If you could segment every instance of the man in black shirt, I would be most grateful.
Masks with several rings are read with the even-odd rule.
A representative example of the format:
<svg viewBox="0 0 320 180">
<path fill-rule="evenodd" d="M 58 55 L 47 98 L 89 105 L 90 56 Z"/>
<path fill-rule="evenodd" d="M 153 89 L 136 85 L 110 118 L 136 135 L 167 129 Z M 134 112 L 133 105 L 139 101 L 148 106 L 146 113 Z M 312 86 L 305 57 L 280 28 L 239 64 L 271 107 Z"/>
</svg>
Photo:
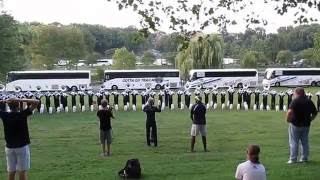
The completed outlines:
<svg viewBox="0 0 320 180">
<path fill-rule="evenodd" d="M 39 103 L 39 100 L 25 99 L 11 99 L 3 101 L 7 103 L 10 108 L 10 112 L 0 112 L 0 117 L 2 120 L 4 129 L 4 133 L 6 144 L 5 150 L 6 154 L 7 163 L 8 179 L 10 180 L 14 180 L 15 178 L 16 171 L 20 172 L 19 173 L 19 179 L 23 180 L 27 179 L 27 172 L 30 167 L 30 154 L 29 147 L 30 141 L 27 120 L 28 116 L 32 115 L 32 111 L 36 108 Z M 19 105 L 21 103 L 26 103 L 31 105 L 25 110 L 20 110 Z"/>
<path fill-rule="evenodd" d="M 144 106 L 143 110 L 146 114 L 147 115 L 146 124 L 146 133 L 147 145 L 150 146 L 150 128 L 151 130 L 151 137 L 153 138 L 154 146 L 157 147 L 157 127 L 155 117 L 155 112 L 161 112 L 161 105 L 158 107 L 154 106 L 154 99 L 150 97 L 148 100 L 147 104 L 148 105 Z"/>
<path fill-rule="evenodd" d="M 309 153 L 309 146 L 308 137 L 311 121 L 315 118 L 317 114 L 317 110 L 314 104 L 311 100 L 306 97 L 305 92 L 303 88 L 296 88 L 294 92 L 294 98 L 289 107 L 287 114 L 287 122 L 290 123 L 289 128 L 289 134 L 290 154 L 290 158 L 287 164 L 291 164 L 297 162 L 298 154 L 299 140 L 301 143 L 302 149 L 302 153 L 301 157 L 299 161 L 302 162 L 307 162 Z"/>
<path fill-rule="evenodd" d="M 111 118 L 114 118 L 112 111 L 112 108 L 109 107 L 108 104 L 107 100 L 102 100 L 101 103 L 102 109 L 98 110 L 97 115 L 99 119 L 100 123 L 100 139 L 102 150 L 102 154 L 101 154 L 103 157 L 108 156 L 110 156 L 111 152 L 110 150 L 111 146 L 112 139 L 112 135 Z M 107 152 L 106 154 L 105 146 L 107 140 Z"/>
<path fill-rule="evenodd" d="M 201 102 L 202 100 L 203 99 L 199 96 L 196 96 L 195 99 L 196 100 L 196 104 L 193 105 L 191 109 L 191 114 L 190 112 L 192 122 L 191 135 L 191 152 L 195 152 L 194 150 L 195 140 L 196 136 L 200 133 L 202 137 L 203 147 L 204 145 L 204 151 L 207 152 L 206 135 L 206 109 L 205 105 Z"/>
</svg>

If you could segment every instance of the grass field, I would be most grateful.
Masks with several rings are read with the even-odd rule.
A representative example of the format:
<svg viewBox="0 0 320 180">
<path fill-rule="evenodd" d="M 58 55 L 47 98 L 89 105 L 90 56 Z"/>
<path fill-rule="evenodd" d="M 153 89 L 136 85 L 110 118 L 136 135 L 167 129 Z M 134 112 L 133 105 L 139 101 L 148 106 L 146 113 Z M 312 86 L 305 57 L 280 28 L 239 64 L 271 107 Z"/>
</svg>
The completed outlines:
<svg viewBox="0 0 320 180">
<path fill-rule="evenodd" d="M 116 118 L 113 122 L 114 139 L 112 156 L 107 158 L 100 158 L 100 147 L 98 143 L 98 125 L 94 113 L 87 112 L 52 115 L 34 115 L 29 122 L 29 126 L 31 137 L 31 169 L 29 175 L 30 180 L 55 180 L 59 179 L 66 180 L 86 180 L 90 179 L 101 180 L 108 180 L 117 179 L 117 173 L 124 165 L 127 159 L 134 158 L 140 158 L 144 179 L 179 179 L 183 180 L 196 179 L 215 179 L 219 180 L 234 179 L 234 175 L 237 164 L 244 161 L 246 146 L 251 143 L 259 144 L 262 150 L 261 159 L 267 170 L 268 179 L 320 180 L 320 170 L 320 122 L 318 117 L 312 125 L 310 136 L 311 151 L 310 162 L 306 164 L 287 165 L 288 155 L 287 125 L 284 120 L 284 112 L 222 111 L 211 111 L 207 113 L 208 133 L 208 147 L 210 152 L 204 154 L 200 137 L 197 138 L 196 153 L 189 153 L 190 139 L 189 133 L 191 124 L 188 111 L 171 111 L 167 110 L 157 115 L 159 143 L 159 148 L 147 147 L 145 140 L 145 115 L 141 112 L 116 112 Z M 0 179 L 5 179 L 6 173 L 6 163 L 4 155 L 4 147 L 3 126 L 0 125 Z"/>
</svg>

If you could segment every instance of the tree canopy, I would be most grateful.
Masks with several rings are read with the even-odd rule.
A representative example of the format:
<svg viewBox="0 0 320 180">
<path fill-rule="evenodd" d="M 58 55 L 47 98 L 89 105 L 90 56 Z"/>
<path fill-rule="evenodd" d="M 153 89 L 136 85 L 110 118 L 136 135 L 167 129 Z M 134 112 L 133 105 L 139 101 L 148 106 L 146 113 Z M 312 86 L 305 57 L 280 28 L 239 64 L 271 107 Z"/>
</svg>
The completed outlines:
<svg viewBox="0 0 320 180">
<path fill-rule="evenodd" d="M 113 57 L 114 62 L 113 63 L 112 68 L 115 69 L 123 70 L 128 69 L 135 69 L 136 65 L 135 66 L 136 60 L 135 55 L 127 50 L 124 46 L 123 48 L 117 49 L 116 49 L 114 54 Z"/>
</svg>

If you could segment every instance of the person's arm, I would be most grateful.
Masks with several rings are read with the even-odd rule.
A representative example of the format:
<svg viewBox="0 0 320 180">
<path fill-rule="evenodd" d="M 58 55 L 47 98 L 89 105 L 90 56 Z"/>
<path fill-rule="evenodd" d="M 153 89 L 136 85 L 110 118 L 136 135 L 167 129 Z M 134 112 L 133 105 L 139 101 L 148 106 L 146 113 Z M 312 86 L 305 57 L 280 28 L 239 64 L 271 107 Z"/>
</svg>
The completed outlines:
<svg viewBox="0 0 320 180">
<path fill-rule="evenodd" d="M 156 112 L 161 112 L 161 107 L 159 107 L 153 106 L 153 111 Z"/>
<path fill-rule="evenodd" d="M 286 115 L 286 120 L 289 124 L 291 122 L 294 116 L 294 111 L 291 109 L 289 109 Z"/>
<path fill-rule="evenodd" d="M 317 115 L 318 112 L 313 102 L 311 100 L 311 120 L 314 120 Z"/>
<path fill-rule="evenodd" d="M 194 107 L 194 104 L 191 108 L 190 115 L 191 120 L 193 121 L 193 116 L 194 118 L 193 114 L 194 116 L 194 109 L 193 111 Z"/>
<path fill-rule="evenodd" d="M 241 166 L 239 164 L 236 170 L 235 176 L 236 180 L 242 180 L 243 179 L 243 175 Z"/>
<path fill-rule="evenodd" d="M 10 99 L 7 101 L 8 103 L 13 101 L 18 102 L 24 102 L 29 104 L 31 105 L 27 108 L 31 111 L 33 111 L 36 107 L 37 109 L 37 107 L 40 102 L 39 100 L 31 99 Z"/>
</svg>

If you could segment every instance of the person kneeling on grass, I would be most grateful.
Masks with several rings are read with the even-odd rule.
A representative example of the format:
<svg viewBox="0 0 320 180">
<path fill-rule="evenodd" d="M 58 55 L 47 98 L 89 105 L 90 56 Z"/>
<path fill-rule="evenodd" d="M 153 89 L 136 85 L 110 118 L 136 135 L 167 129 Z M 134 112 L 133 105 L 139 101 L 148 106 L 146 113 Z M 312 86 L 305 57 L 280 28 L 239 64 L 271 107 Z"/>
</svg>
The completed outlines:
<svg viewBox="0 0 320 180">
<path fill-rule="evenodd" d="M 16 172 L 18 171 L 20 180 L 27 180 L 27 172 L 30 168 L 30 153 L 29 146 L 30 142 L 28 126 L 27 121 L 27 117 L 30 116 L 39 103 L 39 100 L 23 99 L 9 99 L 1 102 L 7 103 L 10 109 L 10 112 L 6 112 L 2 111 L 0 113 L 0 118 L 2 119 L 4 128 L 4 133 L 6 144 L 5 150 L 7 162 L 8 180 L 14 180 Z M 24 110 L 18 108 L 20 103 L 25 103 L 29 104 L 28 108 Z"/>
<path fill-rule="evenodd" d="M 202 137 L 203 147 L 204 145 L 204 151 L 207 152 L 206 133 L 206 108 L 204 104 L 202 103 L 202 99 L 200 96 L 196 96 L 195 99 L 196 100 L 196 104 L 193 105 L 191 109 L 191 119 L 193 123 L 192 122 L 191 135 L 191 152 L 195 152 L 194 148 L 196 135 L 197 136 L 200 133 Z"/>
<path fill-rule="evenodd" d="M 150 146 L 150 128 L 151 130 L 151 137 L 153 140 L 154 146 L 157 147 L 157 127 L 155 117 L 155 112 L 161 112 L 161 105 L 158 107 L 154 106 L 154 99 L 151 97 L 150 97 L 147 102 L 147 104 L 144 108 L 143 110 L 146 114 L 147 115 L 146 124 L 146 133 L 147 145 Z"/>
<path fill-rule="evenodd" d="M 101 155 L 105 157 L 106 156 L 110 156 L 111 154 L 110 150 L 111 146 L 112 139 L 112 135 L 111 118 L 115 119 L 114 118 L 112 110 L 113 109 L 109 107 L 108 104 L 107 100 L 102 100 L 101 103 L 102 109 L 100 110 L 98 110 L 97 115 L 99 119 L 100 123 L 100 140 L 102 149 L 102 153 Z M 107 141 L 107 152 L 106 154 L 105 145 Z"/>
<path fill-rule="evenodd" d="M 259 162 L 259 158 L 260 148 L 258 145 L 250 145 L 247 150 L 247 161 L 238 165 L 236 172 L 235 177 L 237 180 L 266 180 L 266 174 L 265 167 Z"/>
</svg>

